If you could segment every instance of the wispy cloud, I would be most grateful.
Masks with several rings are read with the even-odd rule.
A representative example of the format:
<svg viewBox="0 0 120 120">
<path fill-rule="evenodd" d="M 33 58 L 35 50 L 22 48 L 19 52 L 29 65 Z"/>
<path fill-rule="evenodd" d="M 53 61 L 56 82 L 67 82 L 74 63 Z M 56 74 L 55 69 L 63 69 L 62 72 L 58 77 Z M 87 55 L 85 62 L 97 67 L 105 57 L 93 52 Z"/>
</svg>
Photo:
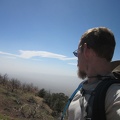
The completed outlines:
<svg viewBox="0 0 120 120">
<path fill-rule="evenodd" d="M 5 52 L 0 51 L 0 54 L 9 56 L 22 58 L 27 59 L 29 59 L 35 57 L 39 57 L 50 58 L 62 60 L 76 60 L 76 58 L 74 57 L 68 57 L 64 55 L 54 53 L 45 51 L 32 51 L 26 50 L 28 51 L 20 50 L 19 49 L 19 54 L 18 55 Z"/>
<path fill-rule="evenodd" d="M 19 57 L 19 55 L 17 55 L 5 52 L 0 51 L 0 54 L 9 56 L 14 57 Z"/>
<path fill-rule="evenodd" d="M 69 63 L 67 64 L 74 65 L 75 65 L 76 67 L 77 63 Z"/>
</svg>

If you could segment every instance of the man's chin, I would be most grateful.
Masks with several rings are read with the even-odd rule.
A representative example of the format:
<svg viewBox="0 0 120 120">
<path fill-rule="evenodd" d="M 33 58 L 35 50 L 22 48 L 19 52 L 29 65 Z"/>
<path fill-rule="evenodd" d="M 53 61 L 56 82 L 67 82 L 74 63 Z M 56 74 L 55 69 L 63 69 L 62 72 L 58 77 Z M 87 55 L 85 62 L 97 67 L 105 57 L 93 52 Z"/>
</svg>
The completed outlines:
<svg viewBox="0 0 120 120">
<path fill-rule="evenodd" d="M 81 79 L 85 79 L 86 77 L 86 73 L 83 71 L 78 70 L 78 77 Z"/>
</svg>

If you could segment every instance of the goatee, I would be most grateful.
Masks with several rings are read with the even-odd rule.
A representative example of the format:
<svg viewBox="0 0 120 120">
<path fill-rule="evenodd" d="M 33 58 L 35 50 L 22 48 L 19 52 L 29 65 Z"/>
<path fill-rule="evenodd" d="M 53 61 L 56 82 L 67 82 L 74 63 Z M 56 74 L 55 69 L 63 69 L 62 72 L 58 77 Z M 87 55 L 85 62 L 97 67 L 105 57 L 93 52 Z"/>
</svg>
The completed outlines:
<svg viewBox="0 0 120 120">
<path fill-rule="evenodd" d="M 84 79 L 88 76 L 86 74 L 83 70 L 82 72 L 78 67 L 78 72 L 77 73 L 79 78 Z"/>
</svg>

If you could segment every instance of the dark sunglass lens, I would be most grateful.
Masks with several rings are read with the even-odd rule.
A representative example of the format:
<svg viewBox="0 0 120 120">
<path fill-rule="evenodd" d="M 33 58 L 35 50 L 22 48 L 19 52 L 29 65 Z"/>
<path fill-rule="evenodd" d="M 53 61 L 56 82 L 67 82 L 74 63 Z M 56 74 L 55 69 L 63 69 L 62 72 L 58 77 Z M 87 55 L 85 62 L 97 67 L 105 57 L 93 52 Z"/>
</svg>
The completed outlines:
<svg viewBox="0 0 120 120">
<path fill-rule="evenodd" d="M 74 51 L 73 53 L 77 58 L 78 56 L 78 55 L 77 51 Z"/>
<path fill-rule="evenodd" d="M 78 54 L 76 53 L 75 52 L 75 56 L 78 57 Z"/>
</svg>

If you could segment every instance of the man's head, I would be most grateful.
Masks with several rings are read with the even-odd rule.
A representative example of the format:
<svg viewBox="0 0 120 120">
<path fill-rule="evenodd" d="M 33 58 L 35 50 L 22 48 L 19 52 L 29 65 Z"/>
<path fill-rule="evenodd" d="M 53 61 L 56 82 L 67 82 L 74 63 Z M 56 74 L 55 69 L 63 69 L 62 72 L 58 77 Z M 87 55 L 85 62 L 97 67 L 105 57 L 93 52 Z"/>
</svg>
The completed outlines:
<svg viewBox="0 0 120 120">
<path fill-rule="evenodd" d="M 112 59 L 115 47 L 115 39 L 113 34 L 108 28 L 102 27 L 96 27 L 98 28 L 93 28 L 86 31 L 82 36 L 80 40 L 80 43 L 79 43 L 77 52 L 78 56 L 78 73 L 79 77 L 84 78 L 87 76 L 85 71 L 83 65 L 87 63 L 84 62 L 88 62 L 86 60 L 81 57 L 83 57 L 82 53 L 84 53 L 85 49 L 92 50 L 96 55 L 97 56 L 101 58 L 103 58 L 107 61 L 110 62 Z M 81 62 L 82 65 L 81 66 L 79 62 Z"/>
</svg>

